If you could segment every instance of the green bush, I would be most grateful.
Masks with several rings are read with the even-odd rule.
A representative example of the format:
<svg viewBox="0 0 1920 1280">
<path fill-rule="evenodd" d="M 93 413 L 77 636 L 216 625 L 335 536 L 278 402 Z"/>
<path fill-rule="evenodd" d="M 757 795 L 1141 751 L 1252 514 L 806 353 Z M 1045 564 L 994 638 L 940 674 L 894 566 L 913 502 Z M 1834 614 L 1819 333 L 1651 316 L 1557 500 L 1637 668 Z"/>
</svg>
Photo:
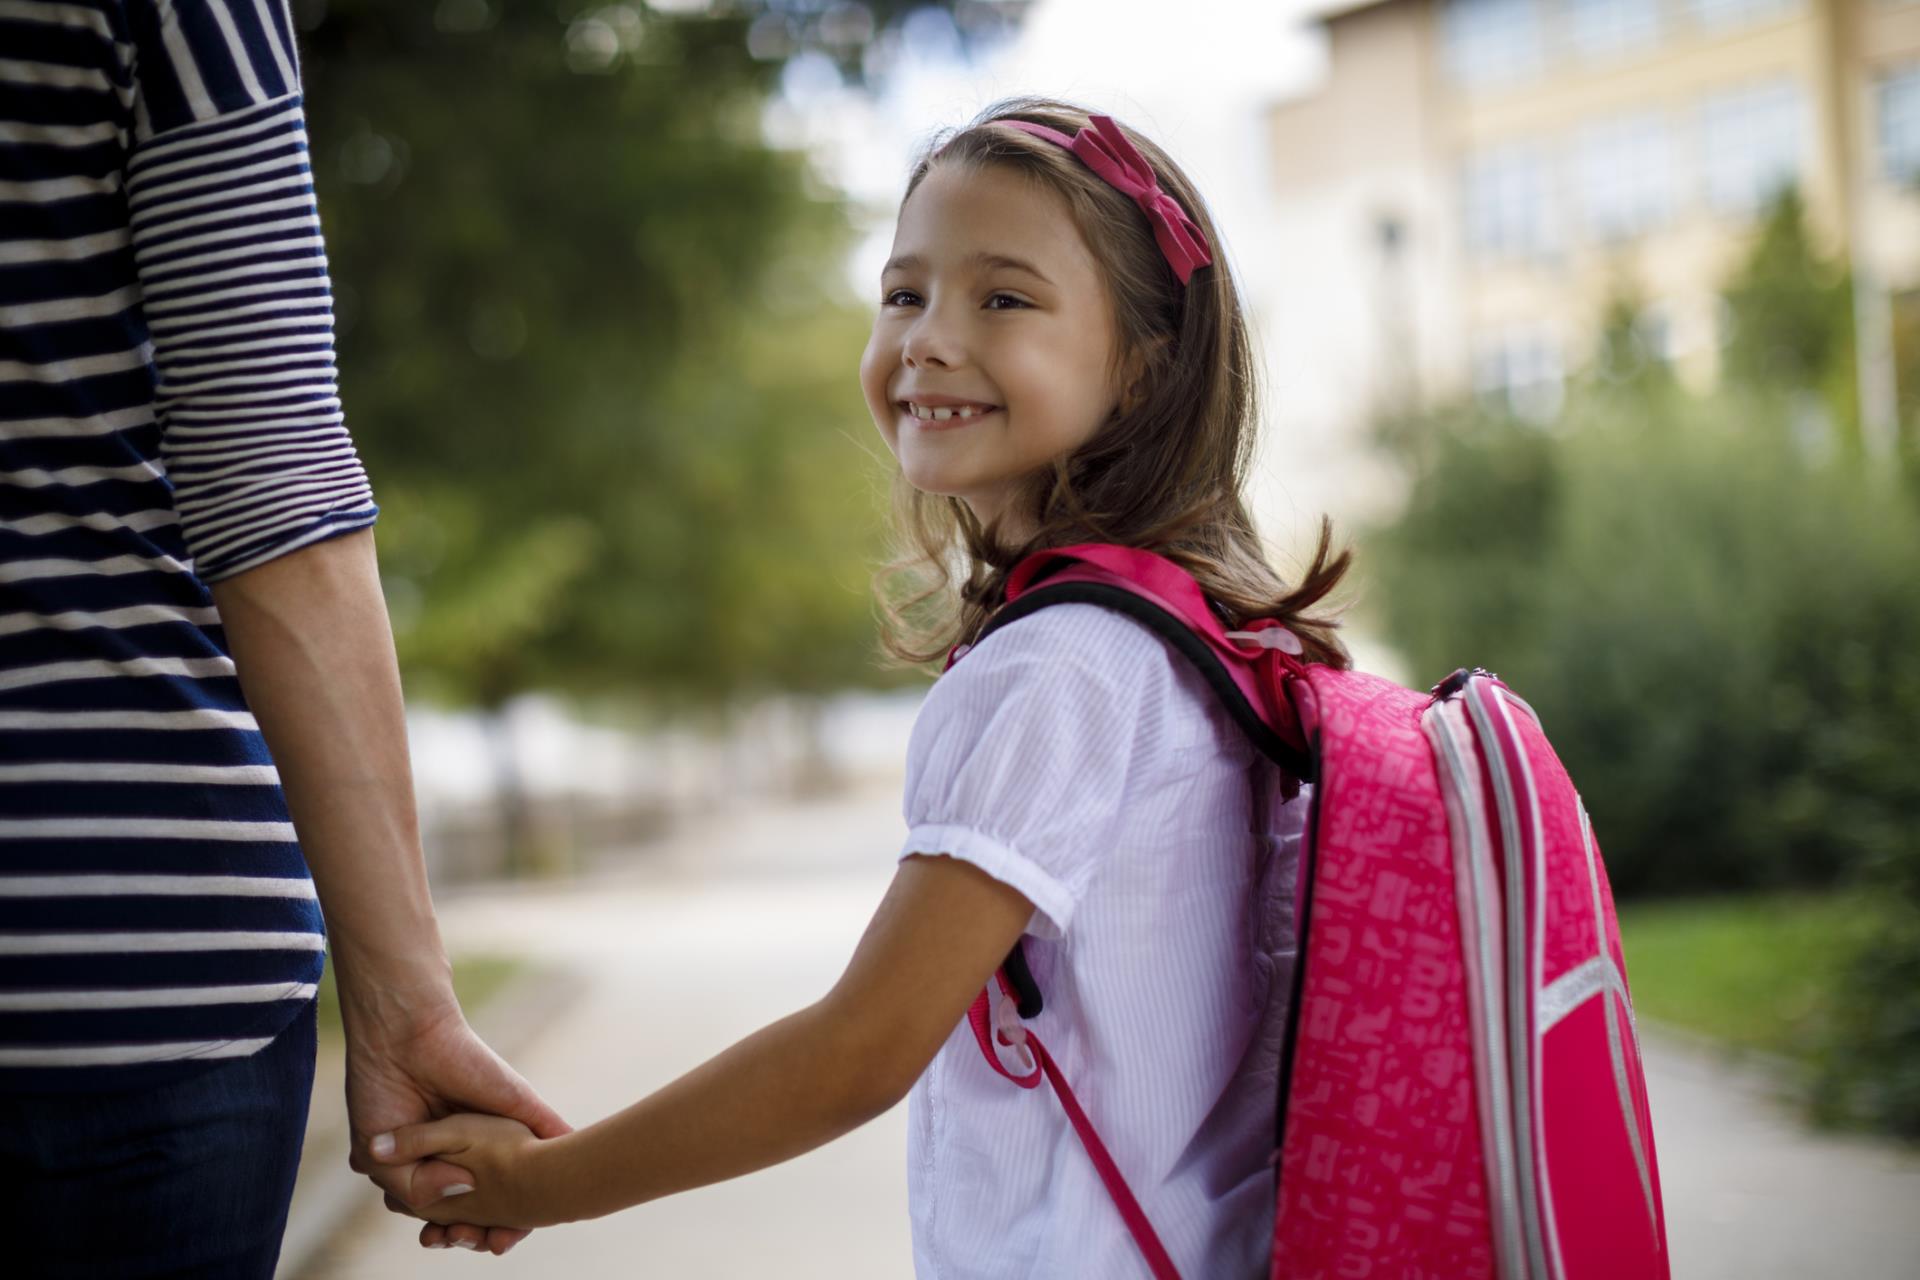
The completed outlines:
<svg viewBox="0 0 1920 1280">
<path fill-rule="evenodd" d="M 1862 1126 L 1920 1141 L 1920 909 L 1911 898 L 1888 894 L 1867 917 L 1868 936 L 1857 949 L 1830 1016 L 1830 1030 L 1815 1081 L 1814 1115 L 1831 1123 Z M 1909 874 L 1920 860 L 1909 853 L 1905 863 Z"/>
<path fill-rule="evenodd" d="M 1920 771 L 1913 766 L 1920 713 L 1920 523 L 1904 490 L 1840 453 L 1820 460 L 1786 426 L 1788 414 L 1759 402 L 1701 401 L 1662 391 L 1651 395 L 1582 395 L 1555 431 L 1472 414 L 1431 422 L 1409 505 L 1401 521 L 1371 540 L 1378 618 L 1422 678 L 1468 664 L 1496 669 L 1539 710 L 1593 812 L 1617 887 L 1628 894 L 1818 884 L 1911 852 L 1920 815 Z"/>
<path fill-rule="evenodd" d="M 1920 518 L 1911 489 L 1826 440 L 1782 398 L 1693 399 L 1667 386 L 1577 390 L 1561 422 L 1551 430 L 1469 412 L 1399 427 L 1416 472 L 1405 516 L 1370 540 L 1376 617 L 1422 679 L 1468 664 L 1494 668 L 1538 710 L 1595 819 L 1615 888 L 1623 897 L 1864 882 L 1878 911 L 1860 926 L 1818 1057 L 1821 1114 L 1920 1135 Z"/>
<path fill-rule="evenodd" d="M 1873 914 L 1866 896 L 1854 890 L 1747 893 L 1622 902 L 1619 923 L 1636 1014 L 1642 1019 L 1687 1029 L 1733 1049 L 1758 1052 L 1792 1064 L 1797 1071 L 1818 1066 L 1830 1038 L 1840 994 Z"/>
</svg>

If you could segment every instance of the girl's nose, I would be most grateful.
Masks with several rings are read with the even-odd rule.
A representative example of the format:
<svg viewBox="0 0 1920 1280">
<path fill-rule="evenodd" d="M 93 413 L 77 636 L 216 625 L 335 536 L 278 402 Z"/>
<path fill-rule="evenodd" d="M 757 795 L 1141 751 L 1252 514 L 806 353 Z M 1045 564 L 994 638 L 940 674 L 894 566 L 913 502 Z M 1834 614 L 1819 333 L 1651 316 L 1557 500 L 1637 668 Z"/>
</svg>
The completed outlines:
<svg viewBox="0 0 1920 1280">
<path fill-rule="evenodd" d="M 903 362 L 909 368 L 930 367 L 951 368 L 961 363 L 963 359 L 960 346 L 951 328 L 929 309 L 916 320 L 906 336 L 902 349 Z"/>
</svg>

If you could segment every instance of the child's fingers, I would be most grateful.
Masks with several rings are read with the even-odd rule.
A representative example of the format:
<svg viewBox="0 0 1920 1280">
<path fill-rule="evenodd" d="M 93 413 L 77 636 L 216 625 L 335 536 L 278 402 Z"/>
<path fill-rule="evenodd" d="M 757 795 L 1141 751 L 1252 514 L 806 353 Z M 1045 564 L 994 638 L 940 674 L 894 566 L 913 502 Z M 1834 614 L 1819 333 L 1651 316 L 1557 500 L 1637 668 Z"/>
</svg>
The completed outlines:
<svg viewBox="0 0 1920 1280">
<path fill-rule="evenodd" d="M 463 1167 L 432 1158 L 414 1166 L 403 1198 L 416 1209 L 435 1203 L 443 1199 L 464 1195 L 474 1190 L 476 1183 L 475 1176 Z"/>
<path fill-rule="evenodd" d="M 390 1211 L 413 1216 L 422 1216 L 425 1210 L 444 1200 L 467 1194 L 475 1189 L 476 1180 L 473 1174 L 461 1167 L 434 1160 L 398 1167 L 381 1167 L 374 1177 L 377 1185 L 385 1194 L 386 1205 Z"/>
<path fill-rule="evenodd" d="M 373 1158 L 383 1164 L 394 1165 L 411 1163 L 466 1148 L 471 1143 L 463 1116 L 451 1116 L 443 1119 L 401 1127 L 390 1132 L 377 1135 L 369 1140 L 368 1149 Z"/>
<path fill-rule="evenodd" d="M 403 1128 L 373 1137 L 367 1144 L 369 1155 L 383 1167 L 373 1173 L 374 1180 L 385 1191 L 415 1213 L 450 1196 L 466 1194 L 475 1188 L 475 1177 L 465 1168 L 433 1157 L 441 1154 L 463 1150 L 471 1145 L 460 1116 Z"/>
</svg>

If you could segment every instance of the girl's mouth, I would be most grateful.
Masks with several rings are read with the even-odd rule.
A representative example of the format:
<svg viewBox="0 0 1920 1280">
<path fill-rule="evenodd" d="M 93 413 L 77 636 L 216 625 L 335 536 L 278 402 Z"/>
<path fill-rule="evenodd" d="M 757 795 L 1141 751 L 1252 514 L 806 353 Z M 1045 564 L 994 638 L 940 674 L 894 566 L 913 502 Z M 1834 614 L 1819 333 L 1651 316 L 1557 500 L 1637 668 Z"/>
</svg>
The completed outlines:
<svg viewBox="0 0 1920 1280">
<path fill-rule="evenodd" d="M 910 401 L 901 401 L 900 407 L 924 427 L 931 429 L 952 428 L 974 422 L 999 410 L 999 406 L 978 404 L 943 406 L 929 406 Z"/>
</svg>

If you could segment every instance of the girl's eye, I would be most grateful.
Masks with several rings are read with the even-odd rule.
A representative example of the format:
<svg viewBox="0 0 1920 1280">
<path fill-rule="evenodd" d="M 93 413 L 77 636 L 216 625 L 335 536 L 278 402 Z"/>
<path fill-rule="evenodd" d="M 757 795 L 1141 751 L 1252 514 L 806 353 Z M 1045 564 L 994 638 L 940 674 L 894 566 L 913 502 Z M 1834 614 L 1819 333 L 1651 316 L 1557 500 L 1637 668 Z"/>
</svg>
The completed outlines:
<svg viewBox="0 0 1920 1280">
<path fill-rule="evenodd" d="M 1025 300 L 1013 295 L 1005 293 L 997 293 L 990 296 L 987 300 L 988 309 L 1001 310 L 1025 308 L 1030 305 Z"/>
<path fill-rule="evenodd" d="M 918 295 L 907 289 L 895 289 L 886 293 L 884 297 L 884 305 L 891 306 L 912 306 L 919 302 Z"/>
</svg>

